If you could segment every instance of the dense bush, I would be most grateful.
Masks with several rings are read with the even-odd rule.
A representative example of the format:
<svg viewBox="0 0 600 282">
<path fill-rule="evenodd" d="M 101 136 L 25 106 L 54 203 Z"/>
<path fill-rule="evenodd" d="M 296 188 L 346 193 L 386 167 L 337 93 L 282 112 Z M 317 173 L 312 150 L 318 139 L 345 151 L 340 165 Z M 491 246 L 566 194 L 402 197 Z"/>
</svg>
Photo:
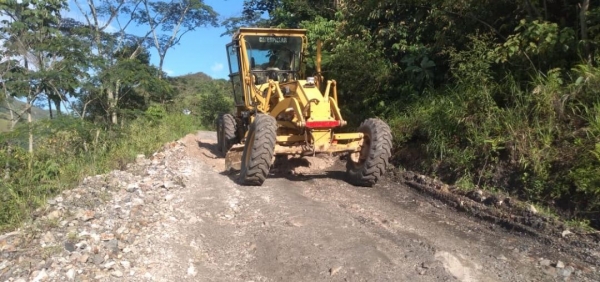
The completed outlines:
<svg viewBox="0 0 600 282">
<path fill-rule="evenodd" d="M 329 2 L 305 0 L 306 5 L 297 5 L 295 0 L 246 0 L 244 5 L 248 21 L 258 13 L 268 12 L 269 20 L 257 22 L 266 26 L 301 27 L 308 29 L 310 46 L 314 46 L 316 39 L 324 40 L 324 77 L 338 80 L 341 107 L 349 120 L 355 124 L 368 117 L 379 116 L 388 120 L 394 128 L 396 147 L 396 160 L 403 166 L 419 170 L 468 187 L 480 187 L 507 192 L 538 204 L 544 205 L 572 218 L 587 220 L 600 227 L 600 184 L 598 180 L 598 138 L 599 109 L 597 51 L 600 41 L 600 7 L 588 0 L 548 1 L 466 1 L 438 0 L 433 1 L 351 0 Z"/>
<path fill-rule="evenodd" d="M 432 95 L 409 107 L 405 114 L 391 118 L 400 148 L 412 148 L 423 155 L 416 161 L 403 156 L 397 156 L 403 165 L 438 175 L 449 181 L 472 187 L 476 185 L 490 189 L 500 189 L 531 201 L 557 207 L 571 216 L 592 219 L 600 212 L 600 138 L 598 127 L 600 112 L 600 97 L 593 86 L 600 69 L 583 67 L 588 73 L 570 72 L 574 79 L 568 82 L 564 82 L 559 70 L 553 70 L 533 80 L 527 91 L 515 85 L 514 79 L 508 77 L 500 83 L 493 82 L 477 83 L 465 81 L 439 95 Z"/>
</svg>

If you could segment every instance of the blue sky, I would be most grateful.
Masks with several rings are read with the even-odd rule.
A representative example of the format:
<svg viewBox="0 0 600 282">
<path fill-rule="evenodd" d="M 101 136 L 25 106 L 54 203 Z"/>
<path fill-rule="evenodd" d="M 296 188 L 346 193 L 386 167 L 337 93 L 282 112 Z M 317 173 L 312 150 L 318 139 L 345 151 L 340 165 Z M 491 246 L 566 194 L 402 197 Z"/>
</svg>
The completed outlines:
<svg viewBox="0 0 600 282">
<path fill-rule="evenodd" d="M 171 76 L 177 76 L 190 73 L 203 72 L 214 78 L 227 78 L 228 73 L 227 58 L 225 50 L 225 45 L 231 41 L 231 36 L 220 36 L 225 30 L 224 28 L 202 27 L 192 32 L 187 33 L 182 39 L 179 45 L 167 53 L 164 64 L 164 70 Z M 241 15 L 243 4 L 243 0 L 205 0 L 205 3 L 211 6 L 220 16 L 220 21 L 226 18 Z M 158 66 L 158 55 L 152 49 L 152 63 Z"/>
<path fill-rule="evenodd" d="M 181 39 L 180 44 L 169 50 L 165 58 L 163 69 L 169 76 L 178 76 L 193 73 L 202 72 L 214 78 L 228 78 L 228 73 L 227 58 L 225 50 L 225 45 L 231 41 L 231 36 L 220 36 L 226 30 L 221 27 L 199 27 L 194 31 L 188 32 Z M 204 0 L 205 3 L 213 8 L 219 15 L 219 23 L 227 18 L 241 15 L 244 0 Z M 83 22 L 83 18 L 72 0 L 70 2 L 70 10 L 67 15 Z M 155 50 L 151 48 L 151 64 L 158 66 L 159 58 Z M 142 35 L 147 29 L 136 28 L 127 31 L 137 35 Z M 83 0 L 78 1 L 84 5 L 88 2 Z"/>
</svg>

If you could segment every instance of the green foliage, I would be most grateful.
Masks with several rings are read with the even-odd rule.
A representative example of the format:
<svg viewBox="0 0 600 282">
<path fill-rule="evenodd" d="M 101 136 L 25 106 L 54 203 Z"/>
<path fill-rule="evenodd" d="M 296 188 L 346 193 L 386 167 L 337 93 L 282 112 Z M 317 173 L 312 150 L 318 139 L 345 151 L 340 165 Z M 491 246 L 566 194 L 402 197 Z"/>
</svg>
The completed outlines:
<svg viewBox="0 0 600 282">
<path fill-rule="evenodd" d="M 523 18 L 515 29 L 515 34 L 509 35 L 505 42 L 494 50 L 497 55 L 496 62 L 510 63 L 530 69 L 534 71 L 546 71 L 550 69 L 559 67 L 563 68 L 569 66 L 569 53 L 576 45 L 575 31 L 570 27 L 559 27 L 558 23 L 548 22 L 541 22 L 537 20 L 529 22 Z"/>
<path fill-rule="evenodd" d="M 230 112 L 234 110 L 234 106 L 231 85 L 231 83 L 223 79 L 214 80 L 202 73 L 196 73 L 183 76 L 177 77 L 171 79 L 175 89 L 179 93 L 174 102 L 173 109 L 181 112 L 185 110 L 190 110 L 191 114 L 199 118 L 202 127 L 207 128 L 213 128 L 215 120 L 220 113 Z"/>
<path fill-rule="evenodd" d="M 578 192 L 583 193 L 583 196 L 589 200 L 588 204 L 595 208 L 599 208 L 600 204 L 598 201 L 593 201 L 600 198 L 600 143 L 596 143 L 594 149 L 581 156 L 584 161 L 580 161 L 576 167 L 569 172 L 568 176 L 574 183 L 577 188 Z"/>
<path fill-rule="evenodd" d="M 31 0 L 29 1 L 11 1 L 0 4 L 0 16 L 4 16 L 0 26 L 0 37 L 3 49 L 1 55 L 3 59 L 0 65 L 4 96 L 25 97 L 30 104 L 45 90 L 62 84 L 59 78 L 62 71 L 58 69 L 62 64 L 58 58 L 70 59 L 68 46 L 63 45 L 64 41 L 58 28 L 61 10 L 68 6 L 65 0 L 43 1 Z"/>
<path fill-rule="evenodd" d="M 337 79 L 344 118 L 356 123 L 370 116 L 385 116 L 393 128 L 399 151 L 420 149 L 417 160 L 397 156 L 405 165 L 438 175 L 448 180 L 485 187 L 501 187 L 523 198 L 542 204 L 551 204 L 576 217 L 594 217 L 600 212 L 598 192 L 596 146 L 599 134 L 600 116 L 598 109 L 599 70 L 593 66 L 597 58 L 593 57 L 600 39 L 599 8 L 593 7 L 585 13 L 588 32 L 583 36 L 580 20 L 580 1 L 545 2 L 539 6 L 537 2 L 485 1 L 395 1 L 355 0 L 341 1 L 342 5 L 334 7 L 333 2 L 303 0 L 295 8 L 286 0 L 247 0 L 245 4 L 245 14 L 268 13 L 270 26 L 307 28 L 309 35 L 309 46 L 314 46 L 316 39 L 324 40 L 323 61 L 325 78 Z M 314 55 L 314 47 L 310 47 L 310 56 Z M 309 69 L 314 66 L 309 58 Z"/>
</svg>

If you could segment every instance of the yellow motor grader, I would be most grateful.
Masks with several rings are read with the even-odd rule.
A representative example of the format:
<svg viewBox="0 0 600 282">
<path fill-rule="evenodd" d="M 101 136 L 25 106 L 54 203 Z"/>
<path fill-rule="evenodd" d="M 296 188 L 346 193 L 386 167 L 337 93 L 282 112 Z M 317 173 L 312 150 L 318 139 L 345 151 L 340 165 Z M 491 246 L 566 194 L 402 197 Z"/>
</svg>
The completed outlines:
<svg viewBox="0 0 600 282">
<path fill-rule="evenodd" d="M 324 85 L 320 70 L 321 42 L 317 43 L 316 76 L 305 77 L 305 65 L 308 42 L 305 29 L 242 28 L 233 35 L 232 42 L 226 46 L 229 61 L 230 79 L 233 85 L 233 94 L 236 107 L 235 114 L 220 114 L 216 122 L 219 150 L 225 154 L 226 170 L 240 170 L 239 182 L 244 185 L 262 185 L 268 175 L 276 155 L 288 155 L 303 156 L 319 154 L 347 153 L 347 172 L 351 183 L 362 186 L 373 186 L 385 172 L 391 155 L 392 138 L 389 126 L 381 120 L 373 118 L 365 120 L 355 133 L 336 133 L 335 129 L 346 125 L 338 106 L 338 98 L 335 80 L 328 80 Z"/>
</svg>

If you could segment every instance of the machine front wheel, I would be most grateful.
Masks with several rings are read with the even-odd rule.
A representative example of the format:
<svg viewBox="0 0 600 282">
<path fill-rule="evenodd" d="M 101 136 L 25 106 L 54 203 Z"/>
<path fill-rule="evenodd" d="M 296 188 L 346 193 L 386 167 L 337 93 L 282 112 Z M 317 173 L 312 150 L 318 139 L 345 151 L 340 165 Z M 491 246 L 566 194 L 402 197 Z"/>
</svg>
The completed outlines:
<svg viewBox="0 0 600 282">
<path fill-rule="evenodd" d="M 276 141 L 277 122 L 273 117 L 263 114 L 257 114 L 253 122 L 250 126 L 247 136 L 242 157 L 241 168 L 239 182 L 244 185 L 253 185 L 258 186 L 262 185 L 268 175 L 272 163 Z"/>
<path fill-rule="evenodd" d="M 387 168 L 391 156 L 392 140 L 392 136 L 390 128 L 386 123 L 379 119 L 372 118 L 364 121 L 359 127 L 358 132 L 364 133 L 363 142 L 360 152 L 353 153 L 348 157 L 347 166 L 347 172 L 351 183 L 360 186 L 371 186 L 375 185 L 385 172 Z"/>
</svg>

